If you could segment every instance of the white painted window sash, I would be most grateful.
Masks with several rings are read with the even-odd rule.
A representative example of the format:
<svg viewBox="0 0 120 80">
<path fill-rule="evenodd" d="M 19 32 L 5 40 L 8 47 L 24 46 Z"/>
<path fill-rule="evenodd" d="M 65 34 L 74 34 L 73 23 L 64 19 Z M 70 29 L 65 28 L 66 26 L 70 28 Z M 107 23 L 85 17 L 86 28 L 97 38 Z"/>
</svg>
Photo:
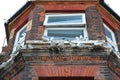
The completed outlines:
<svg viewBox="0 0 120 80">
<path fill-rule="evenodd" d="M 27 24 L 25 24 L 16 34 L 14 45 L 12 53 L 13 53 L 19 49 L 19 48 L 24 46 L 24 42 L 26 34 L 23 36 L 25 37 L 20 40 L 18 40 L 21 32 L 22 31 L 26 28 Z M 26 33 L 26 32 L 25 31 L 25 33 Z"/>
<path fill-rule="evenodd" d="M 109 46 L 113 46 L 115 50 L 115 51 L 119 51 L 118 48 L 116 41 L 115 35 L 113 31 L 105 24 L 104 25 L 104 26 L 111 34 L 113 41 L 106 35 L 107 42 L 111 45 Z"/>
<path fill-rule="evenodd" d="M 59 26 L 58 25 L 64 26 L 69 25 L 75 25 L 73 26 L 77 25 L 75 26 L 79 25 L 80 26 L 81 25 L 82 26 L 86 24 L 85 14 L 83 13 L 79 13 L 77 14 L 46 14 L 44 24 L 44 26 L 57 26 L 55 25 Z M 52 17 L 60 17 L 61 16 L 82 16 L 82 22 L 74 23 L 75 22 L 67 23 L 63 23 L 65 22 L 61 23 L 62 22 L 55 23 L 48 23 L 49 18 Z"/>
</svg>

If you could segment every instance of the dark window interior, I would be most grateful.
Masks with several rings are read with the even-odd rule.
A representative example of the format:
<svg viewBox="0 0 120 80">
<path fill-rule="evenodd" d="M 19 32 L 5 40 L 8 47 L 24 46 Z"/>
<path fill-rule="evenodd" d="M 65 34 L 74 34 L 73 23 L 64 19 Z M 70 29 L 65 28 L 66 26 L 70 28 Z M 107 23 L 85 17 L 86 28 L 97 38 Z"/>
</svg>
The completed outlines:
<svg viewBox="0 0 120 80">
<path fill-rule="evenodd" d="M 94 80 L 94 77 L 39 77 L 39 80 Z"/>
</svg>

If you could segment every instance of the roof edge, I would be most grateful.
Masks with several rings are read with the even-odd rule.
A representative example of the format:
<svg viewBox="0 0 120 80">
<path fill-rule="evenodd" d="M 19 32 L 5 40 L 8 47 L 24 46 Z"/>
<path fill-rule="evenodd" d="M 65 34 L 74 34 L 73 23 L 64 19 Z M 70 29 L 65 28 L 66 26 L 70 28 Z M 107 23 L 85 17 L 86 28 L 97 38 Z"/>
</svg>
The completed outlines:
<svg viewBox="0 0 120 80">
<path fill-rule="evenodd" d="M 111 14 L 120 22 L 120 16 L 111 8 L 103 1 L 105 0 L 99 0 L 99 3 Z"/>
<path fill-rule="evenodd" d="M 9 37 L 8 28 L 8 24 L 6 23 L 4 23 L 5 30 L 7 41 L 8 44 Z"/>
<path fill-rule="evenodd" d="M 10 19 L 6 22 L 9 23 L 14 19 L 25 9 L 33 2 L 29 1 L 28 2 L 27 1 L 25 5 L 22 6 L 24 7 L 21 7 Z"/>
<path fill-rule="evenodd" d="M 7 20 L 8 21 L 4 23 L 5 30 L 6 34 L 7 42 L 8 43 L 9 38 L 8 25 L 8 24 L 14 20 L 20 13 L 30 5 L 31 5 L 32 1 L 28 1 L 28 3 L 27 1 L 25 5 L 22 5 L 24 6 L 20 8 L 12 17 Z"/>
</svg>

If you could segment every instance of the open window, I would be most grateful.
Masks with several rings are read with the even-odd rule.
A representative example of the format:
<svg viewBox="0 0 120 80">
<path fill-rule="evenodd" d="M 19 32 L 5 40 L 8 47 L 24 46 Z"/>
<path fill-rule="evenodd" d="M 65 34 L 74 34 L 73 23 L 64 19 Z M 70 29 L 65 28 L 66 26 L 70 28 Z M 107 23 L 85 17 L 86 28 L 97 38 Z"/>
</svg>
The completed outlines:
<svg viewBox="0 0 120 80">
<path fill-rule="evenodd" d="M 54 14 L 50 13 L 52 14 L 46 14 L 45 20 L 44 23 L 45 28 L 44 35 L 45 36 L 50 37 L 54 37 L 54 39 L 58 39 L 59 41 L 59 39 L 70 40 L 74 40 L 76 36 L 77 37 L 83 36 L 81 37 L 86 38 L 89 36 L 87 36 L 86 25 L 85 14 L 81 13 L 77 14 Z"/>
<path fill-rule="evenodd" d="M 25 37 L 26 35 L 26 31 L 27 25 L 24 25 L 16 34 L 16 36 L 13 49 L 13 53 L 18 50 L 24 46 Z"/>
</svg>

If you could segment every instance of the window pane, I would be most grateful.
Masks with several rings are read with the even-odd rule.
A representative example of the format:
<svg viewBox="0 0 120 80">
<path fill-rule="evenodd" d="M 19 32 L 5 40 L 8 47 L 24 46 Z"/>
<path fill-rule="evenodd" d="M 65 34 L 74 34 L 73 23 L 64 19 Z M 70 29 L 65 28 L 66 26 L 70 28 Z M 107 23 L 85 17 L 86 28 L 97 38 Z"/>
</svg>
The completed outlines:
<svg viewBox="0 0 120 80">
<path fill-rule="evenodd" d="M 104 25 L 105 31 L 107 42 L 108 42 L 108 46 L 114 51 L 118 51 L 118 48 L 116 42 L 115 36 L 113 31 L 105 24 Z"/>
<path fill-rule="evenodd" d="M 18 41 L 20 41 L 24 39 L 26 34 L 26 28 L 24 28 L 19 34 Z"/>
<path fill-rule="evenodd" d="M 82 15 L 77 16 L 79 15 L 76 15 L 72 16 L 57 16 L 49 17 L 48 19 L 48 23 L 72 23 L 70 22 L 74 23 L 78 23 L 82 22 Z"/>
<path fill-rule="evenodd" d="M 107 37 L 113 41 L 112 35 L 110 31 L 106 28 L 105 29 L 105 33 Z"/>
<path fill-rule="evenodd" d="M 72 40 L 76 38 L 74 37 L 79 37 L 81 34 L 83 37 L 83 30 L 48 30 L 48 36 L 50 37 L 54 37 L 55 39 L 59 39 Z"/>
</svg>

